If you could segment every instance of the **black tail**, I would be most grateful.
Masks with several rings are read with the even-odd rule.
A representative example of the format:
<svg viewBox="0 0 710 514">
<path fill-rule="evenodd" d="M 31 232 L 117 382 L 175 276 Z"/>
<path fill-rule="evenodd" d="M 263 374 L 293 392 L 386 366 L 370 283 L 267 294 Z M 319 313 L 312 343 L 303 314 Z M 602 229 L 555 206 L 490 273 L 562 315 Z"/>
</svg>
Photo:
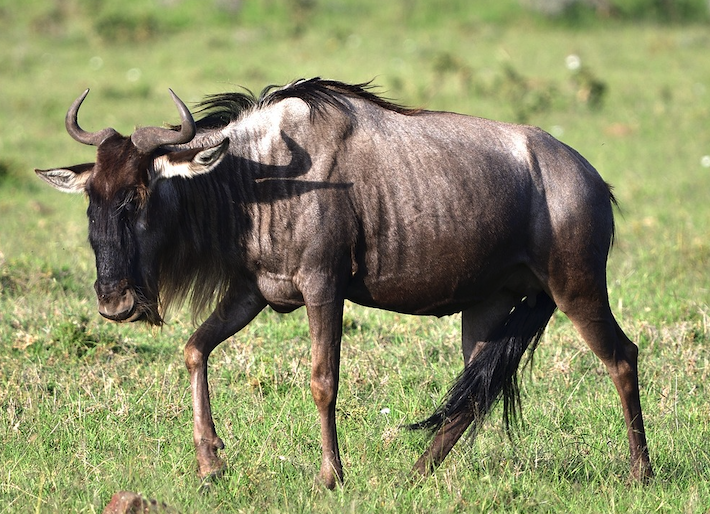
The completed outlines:
<svg viewBox="0 0 710 514">
<path fill-rule="evenodd" d="M 504 403 L 504 422 L 507 430 L 520 414 L 520 400 L 517 373 L 524 352 L 530 347 L 530 361 L 544 330 L 556 308 L 556 304 L 545 292 L 538 294 L 535 303 L 525 297 L 516 305 L 505 320 L 493 333 L 489 341 L 465 368 L 447 393 L 445 399 L 432 416 L 422 421 L 408 426 L 409 429 L 425 429 L 436 432 L 446 421 L 460 413 L 473 411 L 475 416 L 471 426 L 475 432 L 502 394 Z"/>
</svg>

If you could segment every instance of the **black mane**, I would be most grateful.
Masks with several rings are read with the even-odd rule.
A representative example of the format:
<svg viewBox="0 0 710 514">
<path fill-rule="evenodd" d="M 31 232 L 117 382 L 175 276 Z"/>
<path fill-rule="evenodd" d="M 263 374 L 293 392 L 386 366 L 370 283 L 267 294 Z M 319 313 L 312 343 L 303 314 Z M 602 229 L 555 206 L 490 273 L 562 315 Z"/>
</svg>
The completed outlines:
<svg viewBox="0 0 710 514">
<path fill-rule="evenodd" d="M 413 115 L 421 110 L 408 108 L 381 97 L 371 91 L 375 87 L 369 82 L 357 84 L 347 84 L 339 81 L 325 80 L 317 77 L 310 79 L 300 79 L 284 86 L 270 85 L 263 89 L 258 97 L 245 87 L 243 92 L 233 92 L 210 95 L 198 104 L 198 113 L 203 116 L 196 122 L 198 128 L 211 129 L 223 127 L 239 118 L 244 111 L 265 107 L 288 98 L 299 98 L 309 106 L 312 118 L 324 112 L 324 108 L 328 106 L 336 108 L 344 112 L 350 112 L 351 108 L 348 98 L 359 98 L 373 103 L 385 109 L 407 115 Z"/>
</svg>

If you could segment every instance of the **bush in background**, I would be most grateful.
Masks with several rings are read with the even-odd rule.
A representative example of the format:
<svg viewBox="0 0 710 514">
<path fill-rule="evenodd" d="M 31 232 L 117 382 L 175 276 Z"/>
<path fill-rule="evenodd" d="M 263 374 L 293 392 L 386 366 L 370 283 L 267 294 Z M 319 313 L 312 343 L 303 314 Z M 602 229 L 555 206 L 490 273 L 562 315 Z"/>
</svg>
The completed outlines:
<svg viewBox="0 0 710 514">
<path fill-rule="evenodd" d="M 706 22 L 710 21 L 710 2 L 706 0 L 521 0 L 521 4 L 526 8 L 540 13 L 549 18 L 575 22 L 599 18 L 612 18 L 633 21 L 651 21 L 659 23 L 683 23 Z"/>
</svg>

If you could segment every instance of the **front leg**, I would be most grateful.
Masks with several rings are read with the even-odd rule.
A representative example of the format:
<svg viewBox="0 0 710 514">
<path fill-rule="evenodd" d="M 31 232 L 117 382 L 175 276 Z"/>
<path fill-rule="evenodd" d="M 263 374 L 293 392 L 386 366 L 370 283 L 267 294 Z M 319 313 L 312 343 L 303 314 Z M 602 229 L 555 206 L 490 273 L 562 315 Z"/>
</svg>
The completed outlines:
<svg viewBox="0 0 710 514">
<path fill-rule="evenodd" d="M 343 299 L 316 305 L 306 303 L 312 346 L 312 366 L 310 387 L 320 417 L 322 457 L 319 479 L 327 488 L 332 489 L 344 480 L 338 445 L 335 416 L 336 401 L 339 379 L 340 348 L 342 332 Z"/>
<path fill-rule="evenodd" d="M 239 297 L 233 297 L 228 294 L 220 303 L 218 307 L 190 338 L 184 350 L 185 363 L 189 373 L 193 406 L 193 435 L 198 465 L 198 474 L 202 479 L 221 475 L 225 467 L 224 462 L 217 455 L 217 450 L 224 448 L 224 444 L 216 433 L 211 411 L 207 373 L 208 358 L 213 349 L 223 341 L 243 328 L 266 306 L 266 302 L 256 294 Z"/>
</svg>

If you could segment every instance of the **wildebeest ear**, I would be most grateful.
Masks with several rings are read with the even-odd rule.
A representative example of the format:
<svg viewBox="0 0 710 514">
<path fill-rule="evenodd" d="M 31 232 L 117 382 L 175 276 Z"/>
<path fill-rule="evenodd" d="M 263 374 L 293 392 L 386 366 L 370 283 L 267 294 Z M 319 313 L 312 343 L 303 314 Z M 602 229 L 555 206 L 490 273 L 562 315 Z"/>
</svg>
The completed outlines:
<svg viewBox="0 0 710 514">
<path fill-rule="evenodd" d="M 207 148 L 190 150 L 171 153 L 160 157 L 155 160 L 155 168 L 158 177 L 163 178 L 178 177 L 191 178 L 195 176 L 211 172 L 221 161 L 226 154 L 229 147 L 229 139 L 227 138 L 218 144 Z"/>
<path fill-rule="evenodd" d="M 88 163 L 68 167 L 44 170 L 35 169 L 35 173 L 43 180 L 60 191 L 68 193 L 81 193 L 85 191 L 85 185 L 94 168 L 94 163 Z"/>
</svg>

